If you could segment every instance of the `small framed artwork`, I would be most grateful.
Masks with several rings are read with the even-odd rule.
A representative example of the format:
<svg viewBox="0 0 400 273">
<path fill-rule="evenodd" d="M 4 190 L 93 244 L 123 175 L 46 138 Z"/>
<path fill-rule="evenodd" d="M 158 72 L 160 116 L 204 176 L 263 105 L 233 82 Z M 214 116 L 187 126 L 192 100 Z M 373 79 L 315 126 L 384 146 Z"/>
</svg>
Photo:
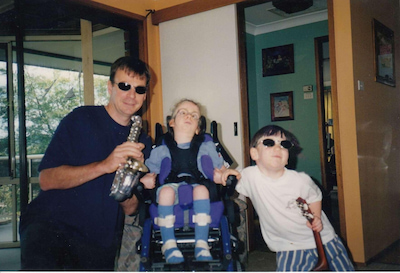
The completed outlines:
<svg viewBox="0 0 400 273">
<path fill-rule="evenodd" d="M 263 73 L 263 77 L 292 73 L 294 73 L 294 53 L 293 44 L 288 44 L 290 45 L 286 45 L 268 48 L 262 49 L 262 57 Z"/>
<path fill-rule="evenodd" d="M 375 19 L 373 21 L 374 51 L 375 57 L 374 59 L 375 65 L 375 80 L 380 83 L 395 87 L 396 85 L 395 75 L 395 71 L 394 32 L 390 29 Z"/>
<path fill-rule="evenodd" d="M 274 121 L 294 120 L 293 107 L 293 90 L 288 92 L 274 93 L 270 94 L 271 112 L 271 120 Z"/>
</svg>

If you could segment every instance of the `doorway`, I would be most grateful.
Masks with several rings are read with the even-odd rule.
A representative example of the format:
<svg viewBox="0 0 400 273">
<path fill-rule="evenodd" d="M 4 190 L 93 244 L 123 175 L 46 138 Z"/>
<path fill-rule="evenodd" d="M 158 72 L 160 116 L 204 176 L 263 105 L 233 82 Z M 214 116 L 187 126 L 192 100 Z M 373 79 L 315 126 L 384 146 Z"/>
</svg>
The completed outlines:
<svg viewBox="0 0 400 273">
<path fill-rule="evenodd" d="M 237 5 L 240 61 L 241 65 L 241 81 L 246 82 L 246 86 L 242 86 L 242 97 L 247 96 L 241 101 L 248 104 L 247 110 L 249 117 L 249 136 L 253 135 L 261 127 L 272 123 L 283 127 L 295 133 L 300 140 L 303 151 L 302 155 L 303 159 L 298 160 L 298 170 L 305 171 L 324 188 L 325 184 L 325 165 L 321 162 L 319 142 L 321 138 L 318 117 L 319 97 L 315 67 L 314 38 L 329 35 L 327 1 L 313 1 L 316 5 L 311 11 L 303 10 L 301 16 L 302 20 L 309 16 L 309 22 L 298 21 L 295 13 L 290 15 L 284 14 L 286 18 L 280 22 L 272 19 L 263 18 L 267 11 L 275 16 L 282 16 L 282 12 L 276 10 L 271 1 L 257 1 L 252 3 L 242 3 Z M 262 72 L 261 52 L 263 48 L 268 48 L 287 44 L 294 44 L 295 58 L 295 74 L 280 75 L 271 77 L 261 77 Z M 269 116 L 270 109 L 268 104 L 271 93 L 277 93 L 286 91 L 293 91 L 294 97 L 294 121 L 272 122 Z M 248 222 L 248 234 L 254 234 L 253 220 L 257 215 L 253 215 L 249 207 Z M 259 26 L 255 25 L 256 19 L 250 24 L 246 18 L 252 13 L 259 20 L 270 21 Z M 255 240 L 249 236 L 249 248 L 251 251 Z M 307 60 L 308 64 L 302 64 L 302 60 Z M 306 29 L 310 24 L 314 24 L 312 28 Z M 309 165 L 304 162 L 314 162 Z M 289 32 L 295 28 L 297 31 Z M 313 38 L 306 40 L 308 36 Z M 298 74 L 303 76 L 297 78 Z M 262 34 L 268 31 L 268 34 Z"/>
</svg>

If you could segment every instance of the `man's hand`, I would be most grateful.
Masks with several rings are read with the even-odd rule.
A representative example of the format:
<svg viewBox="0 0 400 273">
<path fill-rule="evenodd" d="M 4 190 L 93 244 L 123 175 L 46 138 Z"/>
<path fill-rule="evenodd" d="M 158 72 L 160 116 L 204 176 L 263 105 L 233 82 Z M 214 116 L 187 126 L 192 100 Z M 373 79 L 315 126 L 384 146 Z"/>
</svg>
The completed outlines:
<svg viewBox="0 0 400 273">
<path fill-rule="evenodd" d="M 127 215 L 131 215 L 137 211 L 138 206 L 139 202 L 135 194 L 131 198 L 126 200 L 122 202 L 120 202 L 120 204 L 123 209 L 125 214 Z M 147 174 L 143 176 L 140 180 L 141 184 L 142 182 L 144 186 L 147 189 L 153 189 L 155 186 L 156 174 L 154 173 L 147 173 Z"/>
<path fill-rule="evenodd" d="M 110 173 L 114 172 L 119 168 L 124 165 L 129 157 L 131 157 L 141 162 L 144 162 L 144 156 L 142 152 L 145 146 L 144 144 L 127 141 L 117 146 L 109 156 L 104 160 L 101 163 L 106 173 Z"/>
<path fill-rule="evenodd" d="M 130 215 L 134 214 L 137 210 L 139 202 L 136 196 L 137 195 L 133 195 L 132 197 L 122 202 L 120 202 L 120 204 L 126 215 Z"/>
<path fill-rule="evenodd" d="M 71 166 L 63 165 L 58 167 L 42 170 L 39 175 L 40 186 L 42 190 L 61 189 L 67 189 L 79 186 L 98 177 L 107 173 L 112 173 L 123 166 L 126 162 L 128 157 L 134 158 L 144 163 L 144 156 L 142 152 L 145 146 L 143 143 L 126 142 L 118 145 L 108 157 L 102 161 L 96 162 L 81 166 Z"/>
</svg>

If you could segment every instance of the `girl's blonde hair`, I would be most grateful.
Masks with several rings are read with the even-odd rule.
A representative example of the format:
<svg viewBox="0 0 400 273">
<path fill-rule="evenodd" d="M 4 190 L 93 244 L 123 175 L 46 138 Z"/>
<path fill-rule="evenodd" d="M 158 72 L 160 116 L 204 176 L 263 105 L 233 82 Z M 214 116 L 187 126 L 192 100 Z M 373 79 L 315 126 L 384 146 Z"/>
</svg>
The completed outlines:
<svg viewBox="0 0 400 273">
<path fill-rule="evenodd" d="M 201 104 L 191 99 L 184 98 L 177 102 L 173 107 L 171 113 L 171 119 L 174 119 L 177 113 L 177 111 L 180 105 L 185 102 L 189 102 L 192 103 L 198 107 L 199 111 L 200 117 L 202 116 L 202 108 L 203 108 Z M 198 128 L 201 128 L 202 126 L 202 118 L 199 118 L 198 123 Z"/>
</svg>

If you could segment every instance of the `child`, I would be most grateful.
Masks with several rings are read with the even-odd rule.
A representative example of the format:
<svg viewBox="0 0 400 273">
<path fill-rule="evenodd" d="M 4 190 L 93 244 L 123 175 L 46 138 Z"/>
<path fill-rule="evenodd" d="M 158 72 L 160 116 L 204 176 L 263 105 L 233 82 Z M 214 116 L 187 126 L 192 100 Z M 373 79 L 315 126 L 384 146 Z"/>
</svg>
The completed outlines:
<svg viewBox="0 0 400 273">
<path fill-rule="evenodd" d="M 184 260 L 182 253 L 177 246 L 174 231 L 174 225 L 173 206 L 178 203 L 177 188 L 183 183 L 187 183 L 196 178 L 203 177 L 200 161 L 201 155 L 209 155 L 213 161 L 214 173 L 213 181 L 217 184 L 224 184 L 229 174 L 239 175 L 238 171 L 227 169 L 223 166 L 223 158 L 219 157 L 213 141 L 208 141 L 204 142 L 197 140 L 203 136 L 199 133 L 201 125 L 200 122 L 201 113 L 199 104 L 189 99 L 183 99 L 175 105 L 169 125 L 172 130 L 171 134 L 168 133 L 163 137 L 167 145 L 161 145 L 152 150 L 149 158 L 145 163 L 152 173 L 160 174 L 161 160 L 167 156 L 172 159 L 172 171 L 165 180 L 164 185 L 157 189 L 157 194 L 158 210 L 161 234 L 164 243 L 162 250 L 167 263 L 173 264 L 182 263 Z M 193 187 L 193 207 L 196 218 L 195 229 L 195 258 L 199 261 L 207 261 L 212 260 L 207 241 L 208 241 L 210 206 L 209 191 L 206 186 L 205 180 L 203 184 L 197 180 L 191 183 Z M 198 160 L 190 160 L 191 153 L 196 145 L 198 148 L 195 155 Z"/>
<path fill-rule="evenodd" d="M 250 152 L 251 157 L 257 165 L 248 167 L 241 171 L 241 179 L 235 188 L 238 192 L 250 198 L 258 214 L 263 237 L 269 248 L 276 253 L 277 271 L 309 271 L 313 269 L 318 259 L 315 241 L 310 228 L 320 233 L 325 250 L 330 269 L 337 271 L 354 271 L 353 266 L 341 241 L 321 208 L 322 193 L 318 187 L 308 175 L 291 170 L 284 167 L 288 164 L 289 152 L 292 148 L 300 148 L 297 139 L 289 132 L 278 126 L 270 125 L 262 128 L 256 133 L 251 141 Z M 298 196 L 306 200 L 314 217 L 312 226 L 300 212 L 299 208 L 294 205 Z"/>
</svg>

